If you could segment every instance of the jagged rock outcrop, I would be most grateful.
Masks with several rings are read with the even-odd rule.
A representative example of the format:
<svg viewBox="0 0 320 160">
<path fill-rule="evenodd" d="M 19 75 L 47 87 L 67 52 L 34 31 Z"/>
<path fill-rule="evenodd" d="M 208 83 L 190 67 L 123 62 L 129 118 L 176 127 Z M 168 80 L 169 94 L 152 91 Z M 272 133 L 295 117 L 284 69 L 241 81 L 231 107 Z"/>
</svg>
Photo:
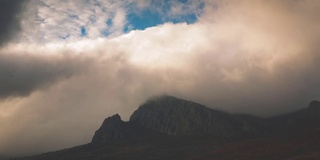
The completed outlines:
<svg viewBox="0 0 320 160">
<path fill-rule="evenodd" d="M 310 118 L 315 117 L 320 117 L 320 102 L 318 101 L 312 101 L 309 106 L 306 110 L 305 115 L 306 113 L 305 117 L 310 117 L 308 118 L 312 117 Z"/>
<path fill-rule="evenodd" d="M 112 143 L 118 140 L 125 139 L 127 136 L 127 123 L 121 120 L 121 117 L 117 114 L 110 117 L 106 118 L 101 126 L 95 133 L 92 140 L 92 143 L 101 143 L 103 144 Z"/>
<path fill-rule="evenodd" d="M 134 112 L 130 118 L 130 122 L 135 123 L 147 128 L 160 132 L 171 135 L 188 135 L 207 134 L 219 136 L 230 136 L 238 134 L 242 132 L 251 131 L 256 130 L 254 126 L 250 125 L 252 124 L 243 119 L 239 121 L 239 118 L 236 118 L 232 115 L 223 112 L 210 109 L 202 105 L 193 102 L 180 99 L 170 96 L 163 96 L 152 99 L 148 101 L 142 105 Z"/>
</svg>

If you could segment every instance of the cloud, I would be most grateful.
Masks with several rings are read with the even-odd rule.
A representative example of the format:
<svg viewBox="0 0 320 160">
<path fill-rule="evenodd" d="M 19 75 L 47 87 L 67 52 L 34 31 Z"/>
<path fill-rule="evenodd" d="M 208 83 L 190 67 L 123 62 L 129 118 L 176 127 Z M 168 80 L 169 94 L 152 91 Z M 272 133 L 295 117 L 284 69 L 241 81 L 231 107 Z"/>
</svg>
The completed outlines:
<svg viewBox="0 0 320 160">
<path fill-rule="evenodd" d="M 315 19 L 315 15 L 319 14 L 319 10 L 320 4 L 316 1 L 253 1 L 240 2 L 230 1 L 226 1 L 219 3 L 214 3 L 219 7 L 207 7 L 206 12 L 208 16 L 201 17 L 199 21 L 204 24 L 212 26 L 212 34 L 207 35 L 212 37 L 210 40 L 211 48 L 217 51 L 215 56 L 212 52 L 206 55 L 211 55 L 216 60 L 208 60 L 208 56 L 200 63 L 205 64 L 207 59 L 211 65 L 216 67 L 215 69 L 222 74 L 225 84 L 220 84 L 216 90 L 221 91 L 221 95 L 211 94 L 218 99 L 218 103 L 212 103 L 224 106 L 239 106 L 230 109 L 235 111 L 241 108 L 245 111 L 254 112 L 256 111 L 274 114 L 283 111 L 293 110 L 305 105 L 313 98 L 318 98 L 318 93 L 319 76 L 314 74 L 314 68 L 318 68 L 318 64 L 314 62 L 319 59 L 319 48 L 315 44 L 319 42 L 319 31 L 316 29 L 320 21 Z M 205 85 L 204 91 L 208 92 Z"/>
<path fill-rule="evenodd" d="M 20 19 L 21 13 L 23 10 L 23 4 L 28 1 L 18 0 L 13 1 L 9 0 L 3 0 L 1 1 L 0 2 L 0 47 L 4 44 L 6 43 L 14 37 L 20 30 L 21 29 L 20 24 Z"/>
<path fill-rule="evenodd" d="M 79 57 L 63 55 L 61 57 L 51 56 L 44 56 L 34 55 L 26 53 L 0 53 L 0 72 L 1 76 L 0 81 L 1 81 L 0 90 L 0 99 L 4 99 L 12 97 L 21 96 L 27 96 L 34 91 L 47 86 L 61 79 L 69 78 L 75 74 L 80 72 L 85 69 L 84 65 L 89 65 L 88 60 L 83 60 Z"/>
<path fill-rule="evenodd" d="M 115 35 L 117 35 L 123 32 L 123 28 L 125 24 L 125 13 L 124 6 L 131 1 L 103 1 L 97 0 L 81 1 L 81 2 L 69 0 L 31 0 L 25 12 L 28 16 L 24 16 L 22 29 L 23 31 L 22 43 L 26 41 L 45 44 L 43 43 L 57 42 L 63 40 L 67 42 L 71 42 L 80 40 L 83 38 L 81 32 L 82 28 L 86 29 L 87 33 L 85 37 L 93 39 L 113 34 L 113 32 L 117 31 Z M 32 29 L 35 27 L 39 28 L 36 30 Z M 112 22 L 114 23 L 107 23 Z"/>
<path fill-rule="evenodd" d="M 8 46 L 0 51 L 0 70 L 4 83 L 16 84 L 5 90 L 0 89 L 2 97 L 10 97 L 0 101 L 0 124 L 4 129 L 0 133 L 0 150 L 7 153 L 35 153 L 62 148 L 89 142 L 93 134 L 105 117 L 118 112 L 126 121 L 134 110 L 149 97 L 165 93 L 202 103 L 209 107 L 235 113 L 249 113 L 266 116 L 273 115 L 305 107 L 312 99 L 319 99 L 320 76 L 318 72 L 320 56 L 318 45 L 320 41 L 319 18 L 319 1 L 233 1 L 207 1 L 204 10 L 195 24 L 182 23 L 176 24 L 168 23 L 145 29 L 107 38 L 77 39 L 63 43 L 53 42 L 42 45 L 25 42 Z M 52 20 L 52 25 L 47 29 L 53 31 L 51 35 L 64 31 L 56 25 L 63 22 Z M 121 8 L 115 17 L 121 26 L 127 21 L 123 18 L 126 12 Z M 88 37 L 93 32 L 94 26 L 88 25 Z M 82 7 L 83 12 L 87 11 L 86 5 Z M 45 11 L 38 11 L 44 14 L 52 13 Z M 77 12 L 77 7 L 70 4 Z M 139 4 L 142 8 L 147 6 Z"/>
<path fill-rule="evenodd" d="M 159 0 L 157 1 L 152 1 L 150 5 L 147 7 L 151 10 L 155 12 L 157 12 L 162 15 L 164 19 L 171 19 L 178 18 L 184 16 L 193 14 L 197 16 L 200 16 L 203 12 L 203 10 L 202 10 L 205 4 L 206 3 L 202 0 L 198 1 L 173 1 Z"/>
<path fill-rule="evenodd" d="M 152 25 L 158 25 L 169 21 L 176 22 L 184 22 L 182 21 L 194 22 L 203 12 L 204 1 L 189 1 L 183 2 L 177 1 L 155 0 L 151 1 L 139 0 L 108 1 L 96 0 L 91 0 L 78 2 L 71 0 L 30 0 L 30 3 L 26 3 L 26 9 L 23 11 L 22 20 L 23 25 L 21 26 L 22 34 L 19 41 L 23 42 L 46 43 L 63 41 L 72 42 L 86 38 L 95 39 L 101 37 L 114 37 L 131 31 L 133 28 L 144 29 L 140 23 L 153 22 Z M 130 16 L 139 17 L 137 23 L 136 21 L 130 22 Z M 85 35 L 82 34 L 82 30 L 86 31 Z M 145 13 L 150 13 L 147 15 L 143 14 Z M 34 29 L 36 26 L 37 30 Z"/>
</svg>

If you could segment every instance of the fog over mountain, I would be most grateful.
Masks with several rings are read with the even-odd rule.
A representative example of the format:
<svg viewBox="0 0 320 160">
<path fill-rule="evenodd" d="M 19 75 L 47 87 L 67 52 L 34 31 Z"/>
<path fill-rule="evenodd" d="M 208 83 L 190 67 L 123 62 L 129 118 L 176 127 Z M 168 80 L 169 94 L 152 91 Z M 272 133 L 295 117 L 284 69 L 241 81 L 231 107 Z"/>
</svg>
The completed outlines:
<svg viewBox="0 0 320 160">
<path fill-rule="evenodd" d="M 104 118 L 118 112 L 124 120 L 129 120 L 130 116 L 142 102 L 153 96 L 167 94 L 198 102 L 208 107 L 232 113 L 248 113 L 261 116 L 270 116 L 296 110 L 306 106 L 313 100 L 320 100 L 320 75 L 318 71 L 320 67 L 320 16 L 320 2 L 316 0 L 284 0 L 280 1 L 274 0 L 267 1 L 261 0 L 236 1 L 232 0 L 172 1 L 140 1 L 128 0 L 116 2 L 110 1 L 37 0 L 19 1 L 1 0 L 0 6 L 0 154 L 9 155 L 30 154 L 59 149 L 89 142 Z M 146 24 L 142 28 L 140 24 Z"/>
</svg>

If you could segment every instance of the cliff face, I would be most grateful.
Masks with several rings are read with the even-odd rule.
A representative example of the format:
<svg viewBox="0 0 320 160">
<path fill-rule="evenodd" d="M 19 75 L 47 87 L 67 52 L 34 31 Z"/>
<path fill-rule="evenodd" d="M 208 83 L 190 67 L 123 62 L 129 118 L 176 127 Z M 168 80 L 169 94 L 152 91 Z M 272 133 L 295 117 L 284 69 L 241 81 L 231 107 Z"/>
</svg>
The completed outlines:
<svg viewBox="0 0 320 160">
<path fill-rule="evenodd" d="M 231 136 L 243 132 L 254 130 L 254 126 L 251 126 L 250 122 L 246 122 L 246 120 L 240 121 L 231 115 L 223 112 L 217 111 L 207 108 L 204 106 L 193 102 L 180 99 L 170 96 L 162 96 L 148 101 L 142 105 L 134 112 L 130 118 L 130 122 L 135 123 L 147 128 L 160 132 L 171 135 L 188 135 L 207 134 L 219 136 Z"/>
<path fill-rule="evenodd" d="M 121 120 L 121 117 L 117 114 L 110 117 L 106 118 L 100 128 L 96 131 L 92 140 L 92 143 L 100 143 L 105 144 L 114 142 L 126 138 L 128 133 L 127 132 L 127 123 Z"/>
<path fill-rule="evenodd" d="M 320 117 L 320 102 L 318 101 L 312 101 L 309 106 L 306 110 L 305 117 L 310 117 L 308 118 L 312 117 L 310 118 L 319 117 Z"/>
</svg>

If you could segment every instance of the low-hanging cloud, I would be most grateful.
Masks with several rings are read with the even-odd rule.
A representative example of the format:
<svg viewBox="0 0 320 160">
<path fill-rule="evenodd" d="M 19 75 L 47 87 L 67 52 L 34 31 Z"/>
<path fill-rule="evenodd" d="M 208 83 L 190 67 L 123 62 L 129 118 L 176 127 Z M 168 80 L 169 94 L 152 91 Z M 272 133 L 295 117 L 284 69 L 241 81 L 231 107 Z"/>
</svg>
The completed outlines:
<svg viewBox="0 0 320 160">
<path fill-rule="evenodd" d="M 0 124 L 5 130 L 0 132 L 0 150 L 10 154 L 23 153 L 34 153 L 57 149 L 88 142 L 105 117 L 118 112 L 126 121 L 134 110 L 149 97 L 165 93 L 202 103 L 209 107 L 235 113 L 247 113 L 268 116 L 303 108 L 313 99 L 319 99 L 320 93 L 320 76 L 317 70 L 320 66 L 320 49 L 318 45 L 320 41 L 319 18 L 320 5 L 318 1 L 230 1 L 207 1 L 203 12 L 195 24 L 188 24 L 184 23 L 176 24 L 169 23 L 153 27 L 140 31 L 134 31 L 117 37 L 91 40 L 81 40 L 65 45 L 52 44 L 42 47 L 13 47 L 4 50 L 0 62 L 1 67 L 0 71 L 6 75 L 7 83 L 24 84 L 26 90 L 13 85 L 6 91 L 0 91 L 2 97 L 12 97 L 2 101 L 0 105 Z M 30 46 L 30 44 L 20 44 L 24 46 Z M 20 78 L 9 81 L 17 76 Z"/>
<path fill-rule="evenodd" d="M 21 30 L 20 23 L 21 22 L 20 20 L 22 12 L 24 8 L 23 7 L 27 0 L 13 0 L 15 1 L 9 0 L 1 0 L 0 3 L 0 47 L 6 43 L 10 40 Z"/>
<path fill-rule="evenodd" d="M 43 88 L 61 79 L 69 78 L 75 74 L 81 73 L 85 68 L 86 65 L 90 65 L 89 59 L 81 59 L 81 57 L 61 55 L 63 57 L 49 56 L 44 56 L 25 54 L 6 53 L 4 54 L 0 54 L 0 99 L 4 99 L 12 97 L 22 96 L 26 96 L 30 95 L 34 91 Z"/>
</svg>

